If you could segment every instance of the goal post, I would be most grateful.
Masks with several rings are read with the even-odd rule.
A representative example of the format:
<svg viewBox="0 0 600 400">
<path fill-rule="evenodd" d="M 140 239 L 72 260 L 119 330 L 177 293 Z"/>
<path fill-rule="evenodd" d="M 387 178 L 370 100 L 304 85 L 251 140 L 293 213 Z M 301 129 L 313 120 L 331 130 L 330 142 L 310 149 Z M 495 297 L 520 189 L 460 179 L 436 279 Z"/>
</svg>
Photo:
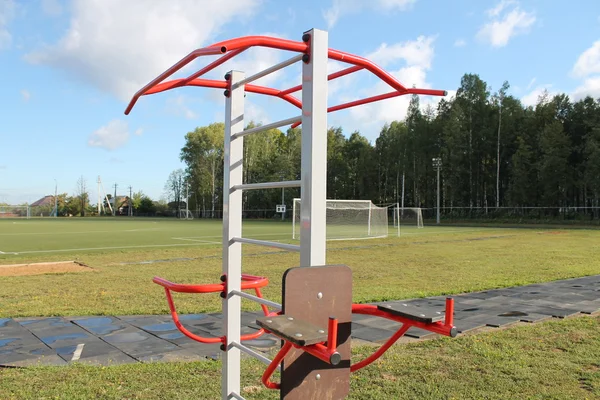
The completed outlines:
<svg viewBox="0 0 600 400">
<path fill-rule="evenodd" d="M 328 240 L 348 240 L 357 239 L 380 238 L 388 236 L 388 207 L 379 207 L 369 200 L 348 200 L 328 199 L 326 203 L 326 236 Z M 301 226 L 300 214 L 301 198 L 294 198 L 293 202 L 292 239 L 298 239 Z"/>
<path fill-rule="evenodd" d="M 178 218 L 181 219 L 188 219 L 190 220 L 194 219 L 193 213 L 189 210 L 179 210 L 178 214 Z"/>
<path fill-rule="evenodd" d="M 0 205 L 0 218 L 24 218 L 29 219 L 31 216 L 31 209 L 29 205 Z"/>
<path fill-rule="evenodd" d="M 422 209 L 417 207 L 400 207 L 396 204 L 390 208 L 394 209 L 393 210 L 393 224 L 394 228 L 397 228 L 399 233 L 401 228 L 415 228 L 419 229 L 424 227 Z"/>
</svg>

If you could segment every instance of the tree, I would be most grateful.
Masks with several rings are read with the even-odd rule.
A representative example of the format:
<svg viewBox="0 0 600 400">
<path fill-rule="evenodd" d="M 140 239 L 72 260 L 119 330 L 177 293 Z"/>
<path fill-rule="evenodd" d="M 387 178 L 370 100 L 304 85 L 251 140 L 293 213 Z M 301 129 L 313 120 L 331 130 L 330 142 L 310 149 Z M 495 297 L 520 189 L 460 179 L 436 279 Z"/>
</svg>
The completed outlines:
<svg viewBox="0 0 600 400">
<path fill-rule="evenodd" d="M 568 160 L 571 152 L 571 146 L 570 141 L 563 129 L 562 125 L 559 121 L 556 121 L 546 126 L 542 132 L 540 140 L 540 145 L 542 153 L 542 158 L 539 166 L 541 183 L 543 190 L 543 196 L 547 205 L 563 205 L 566 198 L 566 193 L 570 175 L 570 168 Z"/>
<path fill-rule="evenodd" d="M 187 132 L 185 139 L 185 144 L 181 151 L 180 156 L 181 161 L 186 162 L 186 175 L 191 186 L 194 197 L 201 197 L 204 204 L 204 197 L 210 197 L 211 213 L 214 218 L 217 199 L 217 190 L 222 182 L 222 170 L 224 138 L 224 129 L 225 127 L 223 123 L 213 123 L 208 126 L 196 128 L 193 132 Z M 198 200 L 196 204 L 198 209 Z"/>
<path fill-rule="evenodd" d="M 80 176 L 76 183 L 75 196 L 79 202 L 79 207 L 78 209 L 81 217 L 85 216 L 85 212 L 89 197 L 89 194 L 87 190 L 86 181 L 84 177 Z"/>
<path fill-rule="evenodd" d="M 184 171 L 181 169 L 177 169 L 170 174 L 165 185 L 164 189 L 168 199 L 171 200 L 169 204 L 173 204 L 173 208 L 177 210 L 177 215 L 180 215 L 182 198 L 185 189 L 184 186 Z"/>
</svg>

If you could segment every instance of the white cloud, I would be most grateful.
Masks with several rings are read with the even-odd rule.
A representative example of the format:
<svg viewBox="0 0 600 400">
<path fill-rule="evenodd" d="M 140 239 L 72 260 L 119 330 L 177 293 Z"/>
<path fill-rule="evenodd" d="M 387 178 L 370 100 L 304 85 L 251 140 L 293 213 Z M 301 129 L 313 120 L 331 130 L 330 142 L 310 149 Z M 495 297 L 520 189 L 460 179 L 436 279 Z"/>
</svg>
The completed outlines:
<svg viewBox="0 0 600 400">
<path fill-rule="evenodd" d="M 141 136 L 143 133 L 143 128 L 139 128 L 133 133 L 137 136 Z"/>
<path fill-rule="evenodd" d="M 454 46 L 457 47 L 462 47 L 466 46 L 466 41 L 463 39 L 458 39 L 454 42 Z"/>
<path fill-rule="evenodd" d="M 21 96 L 24 101 L 27 102 L 29 101 L 31 97 L 31 93 L 27 90 L 24 89 L 20 91 L 21 95 Z"/>
<path fill-rule="evenodd" d="M 201 2 L 194 0 L 149 1 L 137 0 L 73 0 L 70 27 L 65 35 L 56 43 L 41 48 L 27 55 L 26 59 L 32 63 L 50 65 L 106 91 L 114 94 L 123 100 L 128 100 L 139 88 L 194 49 L 208 44 L 225 24 L 236 18 L 250 17 L 262 0 L 229 0 L 226 7 L 220 2 Z"/>
<path fill-rule="evenodd" d="M 5 170 L 9 168 L 5 165 L 0 165 L 0 170 Z"/>
<path fill-rule="evenodd" d="M 585 98 L 586 96 L 590 96 L 597 99 L 600 98 L 600 76 L 597 76 L 588 78 L 570 94 L 570 98 L 575 101 Z"/>
<path fill-rule="evenodd" d="M 382 43 L 377 50 L 369 54 L 366 58 L 381 66 L 386 66 L 398 60 L 404 60 L 409 65 L 416 65 L 425 68 L 430 68 L 434 53 L 432 45 L 435 40 L 435 36 L 420 36 L 414 41 L 407 41 L 389 45 L 386 43 Z"/>
<path fill-rule="evenodd" d="M 178 116 L 182 116 L 187 119 L 198 119 L 198 114 L 191 109 L 187 104 L 195 102 L 194 100 L 184 95 L 180 94 L 176 96 L 168 98 L 166 101 L 167 105 L 167 110 L 171 113 Z"/>
<path fill-rule="evenodd" d="M 486 11 L 489 21 L 482 26 L 477 34 L 477 38 L 482 41 L 490 44 L 494 47 L 502 47 L 506 46 L 512 37 L 524 34 L 529 32 L 531 27 L 536 21 L 535 13 L 522 11 L 517 1 L 507 1 L 503 0 L 495 7 Z"/>
<path fill-rule="evenodd" d="M 549 84 L 544 84 L 537 86 L 527 94 L 521 98 L 521 102 L 526 106 L 534 106 L 538 103 L 541 96 L 547 93 L 549 97 L 552 97 L 559 92 L 551 89 L 553 85 Z"/>
<path fill-rule="evenodd" d="M 254 103 L 250 102 L 246 102 L 245 107 L 245 112 L 244 119 L 246 124 L 252 121 L 257 124 L 261 124 L 264 125 L 270 123 L 271 121 L 266 110 L 262 107 Z"/>
<path fill-rule="evenodd" d="M 12 40 L 12 36 L 8 30 L 8 26 L 10 22 L 15 16 L 15 10 L 16 6 L 13 0 L 0 0 L 0 50 L 6 49 L 11 46 Z"/>
<path fill-rule="evenodd" d="M 107 125 L 100 128 L 91 134 L 88 139 L 88 146 L 103 148 L 107 150 L 114 150 L 125 145 L 128 141 L 130 136 L 128 123 L 125 121 L 116 119 L 109 122 Z"/>
<path fill-rule="evenodd" d="M 61 15 L 63 11 L 62 6 L 58 0 L 42 0 L 42 9 L 44 13 L 45 14 L 49 16 L 57 16 Z"/>
<path fill-rule="evenodd" d="M 323 16 L 327 23 L 330 30 L 342 15 L 347 14 L 358 13 L 364 8 L 368 7 L 383 12 L 403 11 L 408 9 L 418 0 L 374 0 L 370 1 L 360 0 L 333 0 L 331 7 L 323 12 Z"/>
<path fill-rule="evenodd" d="M 526 89 L 527 90 L 531 89 L 535 83 L 537 79 L 535 76 L 534 79 L 533 77 L 527 86 Z"/>
<path fill-rule="evenodd" d="M 498 17 L 502 12 L 504 10 L 509 6 L 517 3 L 517 1 L 513 0 L 501 0 L 496 6 L 492 8 L 487 10 L 486 13 L 489 17 Z"/>
<path fill-rule="evenodd" d="M 572 70 L 572 74 L 576 77 L 582 78 L 596 73 L 600 73 L 600 39 L 599 41 L 594 42 L 592 46 L 584 51 L 578 58 Z"/>
</svg>

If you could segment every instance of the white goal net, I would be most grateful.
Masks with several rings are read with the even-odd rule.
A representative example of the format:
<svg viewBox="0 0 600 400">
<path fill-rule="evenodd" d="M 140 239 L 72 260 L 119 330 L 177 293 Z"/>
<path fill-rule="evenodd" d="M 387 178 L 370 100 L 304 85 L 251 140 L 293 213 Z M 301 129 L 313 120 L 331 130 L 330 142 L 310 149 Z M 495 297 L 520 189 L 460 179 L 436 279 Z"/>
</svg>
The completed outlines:
<svg viewBox="0 0 600 400">
<path fill-rule="evenodd" d="M 179 210 L 178 218 L 181 219 L 194 219 L 192 212 L 188 210 Z"/>
<path fill-rule="evenodd" d="M 0 205 L 0 218 L 30 218 L 31 212 L 29 205 Z"/>
<path fill-rule="evenodd" d="M 378 207 L 369 200 L 327 200 L 326 207 L 326 219 L 327 239 L 330 240 L 379 238 L 388 236 L 388 211 L 387 207 Z M 293 231 L 292 235 L 294 239 L 299 239 L 300 235 L 300 213 L 301 199 L 295 198 L 293 202 Z"/>
<path fill-rule="evenodd" d="M 390 207 L 390 209 L 393 213 L 392 222 L 394 227 L 409 228 L 424 228 L 422 210 L 421 208 L 403 208 L 397 207 Z"/>
</svg>

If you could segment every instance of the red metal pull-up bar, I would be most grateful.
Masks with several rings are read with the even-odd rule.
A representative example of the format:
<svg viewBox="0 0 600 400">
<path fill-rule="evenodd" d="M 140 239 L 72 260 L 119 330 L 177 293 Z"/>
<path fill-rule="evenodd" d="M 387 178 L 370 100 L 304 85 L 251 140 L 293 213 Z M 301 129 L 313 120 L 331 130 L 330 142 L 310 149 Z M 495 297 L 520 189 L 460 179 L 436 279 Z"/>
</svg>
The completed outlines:
<svg viewBox="0 0 600 400">
<path fill-rule="evenodd" d="M 265 47 L 308 54 L 309 47 L 308 42 L 309 38 L 306 34 L 301 42 L 265 36 L 250 36 L 237 38 L 224 41 L 193 51 L 139 90 L 133 97 L 124 112 L 128 115 L 140 97 L 184 86 L 195 86 L 228 89 L 228 82 L 216 80 L 200 79 L 200 77 L 251 47 Z M 444 96 L 448 93 L 442 90 L 407 88 L 390 74 L 369 60 L 359 56 L 333 49 L 329 49 L 327 58 L 354 65 L 329 75 L 327 80 L 332 80 L 365 69 L 369 71 L 393 88 L 393 92 L 370 97 L 333 106 L 328 108 L 328 112 L 332 112 L 393 97 L 409 94 L 415 94 L 439 96 Z M 245 84 L 245 91 L 277 97 L 281 98 L 299 108 L 303 107 L 302 102 L 290 94 L 302 89 L 300 85 L 284 90 L 255 85 Z M 185 78 L 180 78 L 162 82 L 200 56 L 225 54 L 201 69 Z M 292 127 L 300 124 L 296 123 Z"/>
</svg>

